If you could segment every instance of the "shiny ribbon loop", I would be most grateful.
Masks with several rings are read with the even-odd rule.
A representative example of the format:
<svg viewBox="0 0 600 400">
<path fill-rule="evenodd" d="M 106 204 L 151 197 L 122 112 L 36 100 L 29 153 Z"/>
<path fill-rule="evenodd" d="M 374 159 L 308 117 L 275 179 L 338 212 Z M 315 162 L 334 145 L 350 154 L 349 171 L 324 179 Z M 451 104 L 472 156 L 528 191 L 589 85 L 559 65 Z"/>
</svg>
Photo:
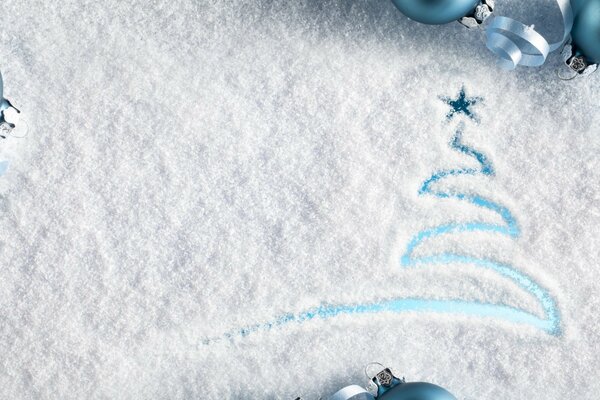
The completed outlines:
<svg viewBox="0 0 600 400">
<path fill-rule="evenodd" d="M 328 400 L 374 400 L 374 397 L 367 391 L 363 388 L 357 385 L 352 385 L 344 388 L 340 390 L 330 397 Z"/>
<path fill-rule="evenodd" d="M 500 58 L 499 62 L 502 67 L 508 69 L 513 69 L 520 65 L 531 67 L 540 66 L 544 64 L 549 53 L 554 51 L 561 47 L 570 34 L 573 24 L 574 17 L 571 5 L 569 0 L 556 0 L 560 9 L 562 16 L 564 28 L 564 32 L 561 40 L 555 43 L 549 44 L 547 40 L 535 30 L 533 26 L 527 26 L 522 23 L 507 17 L 500 16 L 492 18 L 486 29 L 487 40 L 486 44 L 489 49 Z"/>
</svg>

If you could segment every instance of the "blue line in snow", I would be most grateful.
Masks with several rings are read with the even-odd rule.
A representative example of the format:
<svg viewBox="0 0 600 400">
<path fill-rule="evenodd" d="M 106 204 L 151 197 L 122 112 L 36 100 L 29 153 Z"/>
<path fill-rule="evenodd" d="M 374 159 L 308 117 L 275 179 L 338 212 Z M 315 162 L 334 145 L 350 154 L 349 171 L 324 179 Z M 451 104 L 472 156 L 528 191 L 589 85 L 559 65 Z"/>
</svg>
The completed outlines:
<svg viewBox="0 0 600 400">
<path fill-rule="evenodd" d="M 451 253 L 446 253 L 424 257 L 413 257 L 416 248 L 428 239 L 443 235 L 461 232 L 491 232 L 516 238 L 521 234 L 517 223 L 510 210 L 500 204 L 480 196 L 448 191 L 435 190 L 431 186 L 450 176 L 469 175 L 475 175 L 479 174 L 489 176 L 495 173 L 492 165 L 484 154 L 462 143 L 462 131 L 464 127 L 460 124 L 451 143 L 451 147 L 477 160 L 479 164 L 479 169 L 465 168 L 438 171 L 425 181 L 419 191 L 419 195 L 432 195 L 439 198 L 452 198 L 470 203 L 476 206 L 484 208 L 496 213 L 501 217 L 503 224 L 494 224 L 479 222 L 455 223 L 442 225 L 424 230 L 416 234 L 410 241 L 400 261 L 401 265 L 406 268 L 437 264 L 461 263 L 491 270 L 508 279 L 540 301 L 544 314 L 543 318 L 523 310 L 501 304 L 486 304 L 484 308 L 480 303 L 455 300 L 448 301 L 448 306 L 443 308 L 448 312 L 486 317 L 493 317 L 517 323 L 526 323 L 554 335 L 560 335 L 560 318 L 556 303 L 548 291 L 542 287 L 529 277 L 508 264 L 502 264 L 492 260 Z M 477 304 L 475 309 L 470 305 Z"/>
<path fill-rule="evenodd" d="M 556 336 L 560 335 L 560 317 L 556 303 L 550 293 L 530 277 L 507 264 L 499 263 L 493 260 L 452 253 L 446 253 L 414 258 L 413 253 L 425 240 L 444 235 L 463 232 L 490 232 L 515 238 L 521 234 L 518 225 L 509 209 L 500 204 L 480 196 L 450 191 L 442 191 L 431 188 L 437 183 L 448 177 L 464 175 L 494 175 L 494 170 L 492 165 L 484 154 L 462 143 L 463 124 L 460 124 L 450 144 L 452 148 L 477 160 L 479 169 L 469 168 L 442 170 L 435 173 L 425 181 L 419 191 L 419 195 L 432 195 L 438 198 L 451 198 L 468 202 L 474 205 L 494 212 L 501 217 L 503 224 L 494 224 L 481 222 L 451 223 L 423 230 L 412 238 L 400 260 L 401 267 L 408 268 L 430 265 L 463 264 L 494 271 L 536 298 L 541 304 L 545 316 L 541 317 L 528 311 L 502 304 L 495 304 L 455 299 L 441 300 L 418 298 L 396 298 L 369 303 L 346 305 L 323 305 L 299 314 L 286 314 L 271 322 L 253 325 L 227 333 L 223 337 L 203 340 L 203 344 L 208 344 L 219 340 L 245 336 L 261 330 L 267 330 L 293 322 L 300 323 L 315 319 L 329 319 L 343 314 L 350 315 L 372 314 L 386 312 L 396 313 L 413 311 L 463 315 L 484 318 L 494 318 L 504 320 L 512 323 L 529 325 Z"/>
</svg>

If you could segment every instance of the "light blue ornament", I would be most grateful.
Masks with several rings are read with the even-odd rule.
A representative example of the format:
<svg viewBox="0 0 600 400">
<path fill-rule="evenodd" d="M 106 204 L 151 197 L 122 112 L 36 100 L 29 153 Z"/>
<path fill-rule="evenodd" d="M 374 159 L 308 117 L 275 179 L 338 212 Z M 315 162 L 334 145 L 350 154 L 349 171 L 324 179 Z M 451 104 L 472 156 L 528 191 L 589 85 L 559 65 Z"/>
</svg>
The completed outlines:
<svg viewBox="0 0 600 400">
<path fill-rule="evenodd" d="M 589 0 L 570 0 L 571 5 L 573 10 L 573 13 L 576 15 L 584 4 Z"/>
<path fill-rule="evenodd" d="M 420 382 L 414 382 L 406 383 L 405 379 L 396 377 L 390 370 L 379 363 L 370 363 L 365 369 L 366 376 L 370 377 L 367 370 L 371 366 L 377 365 L 384 368 L 370 379 L 369 390 L 363 388 L 357 385 L 348 386 L 340 390 L 328 398 L 328 400 L 458 400 L 451 393 L 439 386 L 430 383 Z M 295 400 L 302 400 L 300 397 Z"/>
<path fill-rule="evenodd" d="M 10 108 L 12 108 L 16 110 L 16 111 L 20 113 L 20 111 L 10 103 L 10 101 L 4 98 L 3 93 L 3 81 L 1 71 L 0 73 L 0 127 L 6 124 L 6 126 L 10 128 L 8 129 L 12 129 L 16 126 L 14 124 L 10 123 L 5 120 L 4 111 Z"/>
<path fill-rule="evenodd" d="M 378 400 L 457 400 L 454 396 L 446 390 L 434 384 L 422 382 L 411 382 L 407 383 L 402 383 L 392 388 L 376 399 Z"/>
<path fill-rule="evenodd" d="M 372 382 L 377 389 L 376 400 L 457 400 L 451 393 L 439 386 L 430 383 L 422 382 L 411 382 L 407 383 L 404 379 L 399 378 L 394 375 L 389 368 L 384 368 L 372 378 Z"/>
<path fill-rule="evenodd" d="M 575 19 L 573 28 L 571 32 L 572 41 L 576 51 L 585 57 L 588 63 L 596 64 L 600 63 L 600 0 L 588 0 L 579 6 L 579 10 Z"/>
<path fill-rule="evenodd" d="M 394 4 L 404 15 L 413 20 L 424 24 L 437 25 L 445 24 L 459 19 L 468 15 L 474 11 L 480 0 L 392 0 Z"/>
</svg>

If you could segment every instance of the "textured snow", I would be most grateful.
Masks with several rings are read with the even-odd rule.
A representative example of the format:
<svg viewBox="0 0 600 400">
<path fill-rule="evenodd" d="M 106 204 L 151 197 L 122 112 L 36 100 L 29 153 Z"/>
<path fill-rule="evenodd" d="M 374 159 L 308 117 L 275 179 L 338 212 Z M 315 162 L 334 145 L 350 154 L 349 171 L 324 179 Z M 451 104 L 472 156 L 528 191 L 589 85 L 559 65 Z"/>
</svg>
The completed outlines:
<svg viewBox="0 0 600 400">
<path fill-rule="evenodd" d="M 0 183 L 0 399 L 216 399 L 319 398 L 351 383 L 363 384 L 362 366 L 371 361 L 381 361 L 409 380 L 425 380 L 445 386 L 460 399 L 593 399 L 599 391 L 600 260 L 599 75 L 566 83 L 555 78 L 560 56 L 553 54 L 545 68 L 502 71 L 484 45 L 481 34 L 454 24 L 434 28 L 409 21 L 385 0 L 225 1 L 70 1 L 59 3 L 4 1 L 0 48 L 5 96 L 24 112 L 30 135 L 0 142 L 0 156 L 12 164 Z M 486 154 L 496 169 L 495 177 L 456 178 L 447 183 L 498 200 L 514 213 L 523 234 L 516 240 L 480 233 L 461 233 L 418 249 L 425 255 L 447 248 L 498 258 L 536 279 L 556 298 L 562 318 L 562 335 L 556 337 L 533 328 L 492 319 L 423 313 L 346 316 L 287 325 L 205 345 L 202 340 L 324 304 L 351 304 L 393 297 L 457 298 L 506 303 L 540 313 L 536 300 L 497 275 L 459 265 L 402 271 L 398 261 L 411 237 L 422 229 L 447 221 L 498 220 L 497 216 L 459 201 L 417 195 L 421 183 L 436 170 L 473 165 L 473 161 L 448 146 L 456 122 L 444 122 L 448 107 L 437 96 L 455 96 L 464 84 L 468 95 L 486 99 L 474 108 L 481 119 L 479 126 L 465 120 L 464 141 Z M 561 19 L 551 1 L 499 1 L 497 13 L 520 18 L 558 39 Z"/>
</svg>

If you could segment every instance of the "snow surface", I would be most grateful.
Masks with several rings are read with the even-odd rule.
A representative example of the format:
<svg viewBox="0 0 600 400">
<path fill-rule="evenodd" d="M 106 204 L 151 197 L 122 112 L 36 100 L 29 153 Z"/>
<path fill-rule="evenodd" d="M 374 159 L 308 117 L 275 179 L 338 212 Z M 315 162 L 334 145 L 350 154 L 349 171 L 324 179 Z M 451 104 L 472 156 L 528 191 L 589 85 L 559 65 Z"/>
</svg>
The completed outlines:
<svg viewBox="0 0 600 400">
<path fill-rule="evenodd" d="M 540 69 L 499 70 L 479 34 L 454 24 L 434 28 L 409 21 L 385 0 L 219 1 L 9 1 L 3 2 L 4 22 L 0 43 L 5 96 L 24 112 L 30 135 L 0 142 L 0 156 L 12 163 L 0 186 L 0 399 L 263 399 L 325 396 L 350 383 L 364 384 L 362 369 L 369 361 L 380 361 L 408 379 L 440 383 L 462 399 L 594 399 L 600 389 L 599 202 L 599 75 L 566 83 L 556 79 L 557 53 Z M 457 121 L 444 122 L 448 107 L 437 96 L 455 96 L 464 84 L 468 95 L 486 99 L 473 108 L 482 120 L 479 126 L 465 119 L 464 141 L 486 155 L 496 170 L 493 176 L 456 177 L 443 183 L 496 200 L 511 210 L 522 232 L 516 240 L 490 233 L 466 232 L 437 239 L 416 250 L 425 255 L 450 249 L 509 263 L 551 292 L 560 310 L 562 334 L 555 336 L 535 328 L 491 318 L 417 312 L 346 315 L 285 325 L 211 342 L 205 340 L 326 304 L 357 304 L 397 297 L 452 298 L 509 304 L 539 314 L 542 310 L 536 299 L 499 275 L 460 264 L 403 270 L 399 261 L 410 239 L 421 230 L 444 223 L 477 220 L 498 223 L 498 216 L 468 203 L 418 194 L 421 183 L 437 170 L 476 166 L 473 160 L 449 147 Z M 560 38 L 560 17 L 552 1 L 506 1 L 498 3 L 498 14 L 516 17 Z"/>
</svg>

